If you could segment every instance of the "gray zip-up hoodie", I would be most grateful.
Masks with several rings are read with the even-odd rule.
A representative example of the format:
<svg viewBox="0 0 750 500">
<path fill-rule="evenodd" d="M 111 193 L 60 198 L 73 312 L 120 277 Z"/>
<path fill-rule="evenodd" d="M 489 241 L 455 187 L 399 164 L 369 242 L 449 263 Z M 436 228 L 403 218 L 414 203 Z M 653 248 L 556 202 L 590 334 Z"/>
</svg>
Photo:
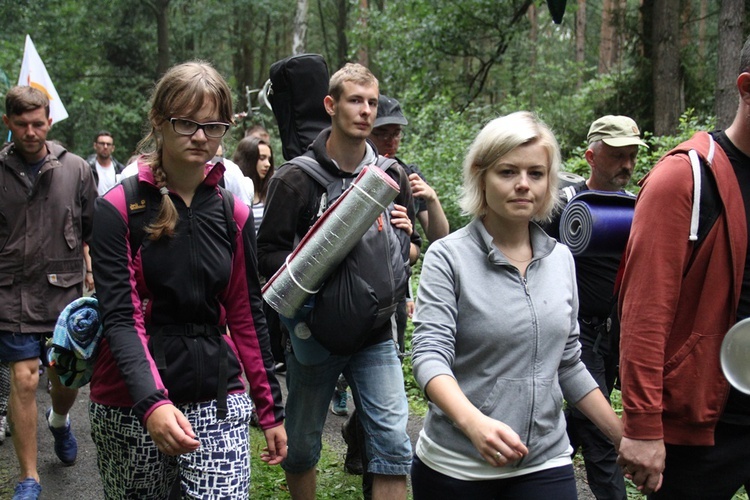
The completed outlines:
<svg viewBox="0 0 750 500">
<path fill-rule="evenodd" d="M 578 301 L 573 258 L 568 249 L 548 236 L 535 224 L 531 224 L 531 240 L 534 256 L 527 269 L 526 280 L 492 243 L 492 238 L 479 219 L 475 219 L 467 226 L 431 245 L 424 259 L 418 294 L 413 341 L 413 367 L 416 380 L 423 389 L 433 377 L 444 374 L 454 377 L 467 398 L 483 413 L 507 424 L 517 433 L 529 450 L 529 455 L 508 467 L 515 469 L 537 465 L 564 453 L 569 444 L 562 408 L 564 398 L 573 404 L 598 387 L 581 361 L 577 319 Z M 434 403 L 430 402 L 423 429 L 434 442 L 455 452 L 481 460 L 481 456 L 469 440 Z"/>
</svg>

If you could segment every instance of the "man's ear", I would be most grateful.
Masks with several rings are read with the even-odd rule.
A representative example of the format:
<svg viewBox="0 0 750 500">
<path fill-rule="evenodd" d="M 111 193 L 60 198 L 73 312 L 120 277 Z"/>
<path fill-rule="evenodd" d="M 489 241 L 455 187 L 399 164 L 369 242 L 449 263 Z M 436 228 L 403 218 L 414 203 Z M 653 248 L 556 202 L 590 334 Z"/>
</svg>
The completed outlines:
<svg viewBox="0 0 750 500">
<path fill-rule="evenodd" d="M 588 163 L 593 169 L 595 165 L 595 154 L 590 148 L 585 151 L 585 158 Z"/>
<path fill-rule="evenodd" d="M 9 117 L 8 119 L 7 115 L 3 114 L 2 119 L 4 124 L 9 128 Z"/>
<path fill-rule="evenodd" d="M 326 111 L 329 115 L 330 116 L 334 116 L 335 114 L 335 101 L 332 96 L 328 95 L 324 98 L 324 106 Z"/>
<path fill-rule="evenodd" d="M 742 72 L 737 78 L 737 86 L 740 96 L 742 100 L 746 105 L 750 105 L 750 73 L 746 72 Z"/>
</svg>

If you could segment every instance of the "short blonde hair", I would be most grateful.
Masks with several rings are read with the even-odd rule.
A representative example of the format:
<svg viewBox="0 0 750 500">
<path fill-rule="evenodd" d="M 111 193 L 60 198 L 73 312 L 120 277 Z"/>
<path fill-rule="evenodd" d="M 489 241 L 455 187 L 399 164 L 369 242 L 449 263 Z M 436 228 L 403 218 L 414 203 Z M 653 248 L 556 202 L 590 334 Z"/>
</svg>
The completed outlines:
<svg viewBox="0 0 750 500">
<path fill-rule="evenodd" d="M 558 183 L 558 174 L 561 163 L 561 155 L 558 143 L 549 127 L 534 114 L 525 110 L 491 120 L 480 132 L 471 145 L 463 164 L 463 186 L 459 204 L 465 215 L 481 217 L 487 213 L 487 204 L 484 189 L 484 179 L 487 172 L 503 157 L 516 148 L 523 145 L 538 142 L 547 150 L 549 162 L 547 193 L 543 205 L 534 217 L 534 221 L 548 221 L 559 202 Z"/>
<path fill-rule="evenodd" d="M 334 73 L 330 79 L 328 94 L 337 102 L 343 92 L 343 84 L 346 82 L 352 82 L 359 85 L 368 86 L 378 86 L 379 84 L 377 79 L 369 69 L 362 65 L 357 63 L 347 63 L 340 69 Z"/>
</svg>

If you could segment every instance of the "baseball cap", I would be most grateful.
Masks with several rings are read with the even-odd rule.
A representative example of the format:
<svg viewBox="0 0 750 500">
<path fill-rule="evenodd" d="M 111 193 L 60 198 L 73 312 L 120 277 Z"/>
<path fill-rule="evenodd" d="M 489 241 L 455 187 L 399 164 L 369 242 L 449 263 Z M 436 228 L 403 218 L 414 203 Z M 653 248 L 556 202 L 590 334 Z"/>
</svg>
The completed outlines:
<svg viewBox="0 0 750 500">
<path fill-rule="evenodd" d="M 373 127 L 377 128 L 381 126 L 393 124 L 406 125 L 409 123 L 404 116 L 399 102 L 395 99 L 381 94 L 379 97 L 377 116 Z"/>
<path fill-rule="evenodd" d="M 601 140 L 606 144 L 613 147 L 620 147 L 634 145 L 648 146 L 640 138 L 640 133 L 635 121 L 627 116 L 606 115 L 593 122 L 590 127 L 587 138 L 588 144 Z"/>
</svg>

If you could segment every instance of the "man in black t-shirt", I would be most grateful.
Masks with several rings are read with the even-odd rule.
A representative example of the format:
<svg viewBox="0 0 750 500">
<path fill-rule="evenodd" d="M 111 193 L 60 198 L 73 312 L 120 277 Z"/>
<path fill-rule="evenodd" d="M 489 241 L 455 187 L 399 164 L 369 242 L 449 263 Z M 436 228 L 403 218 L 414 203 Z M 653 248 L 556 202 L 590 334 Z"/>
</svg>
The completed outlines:
<svg viewBox="0 0 750 500">
<path fill-rule="evenodd" d="M 620 261 L 620 256 L 581 256 L 575 256 L 579 301 L 580 340 L 582 347 L 581 358 L 605 395 L 609 400 L 617 373 L 617 358 L 610 355 L 608 334 L 604 328 L 611 309 L 614 285 Z M 584 155 L 592 170 L 588 179 L 561 190 L 561 197 L 566 202 L 576 194 L 585 190 L 622 191 L 629 181 L 632 175 L 639 146 L 645 146 L 635 122 L 630 117 L 607 115 L 593 122 L 587 137 L 589 145 Z M 616 463 L 617 456 L 613 443 L 589 420 L 579 411 L 572 407 L 567 413 L 568 434 L 575 453 L 580 446 L 583 455 L 590 487 L 597 499 L 623 500 L 627 497 L 621 469 Z M 545 228 L 547 233 L 560 240 L 559 227 L 561 215 L 560 210 Z"/>
</svg>

